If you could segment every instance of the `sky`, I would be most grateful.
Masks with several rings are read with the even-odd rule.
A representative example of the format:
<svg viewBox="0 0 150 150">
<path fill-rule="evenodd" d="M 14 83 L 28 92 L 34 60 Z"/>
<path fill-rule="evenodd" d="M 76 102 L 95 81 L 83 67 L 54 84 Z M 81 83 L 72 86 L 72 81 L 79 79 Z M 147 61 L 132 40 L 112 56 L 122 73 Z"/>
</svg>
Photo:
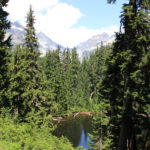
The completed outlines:
<svg viewBox="0 0 150 150">
<path fill-rule="evenodd" d="M 38 32 L 42 32 L 46 34 L 50 38 L 57 43 L 65 47 L 73 47 L 78 45 L 78 44 L 87 40 L 93 36 L 105 32 L 111 35 L 118 31 L 120 24 L 120 17 L 122 4 L 128 0 L 119 0 L 114 4 L 108 4 L 106 0 L 9 0 L 8 7 L 5 9 L 10 13 L 9 17 L 12 23 L 13 22 L 17 21 L 25 27 L 26 17 L 29 10 L 29 7 L 31 4 L 34 11 L 35 21 L 35 27 Z"/>
</svg>

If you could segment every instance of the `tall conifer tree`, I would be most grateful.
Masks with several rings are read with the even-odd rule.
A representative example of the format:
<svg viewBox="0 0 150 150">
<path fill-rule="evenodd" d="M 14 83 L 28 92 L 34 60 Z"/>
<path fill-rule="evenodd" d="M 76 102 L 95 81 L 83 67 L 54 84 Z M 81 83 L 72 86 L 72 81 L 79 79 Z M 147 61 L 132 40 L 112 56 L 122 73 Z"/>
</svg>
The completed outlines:
<svg viewBox="0 0 150 150">
<path fill-rule="evenodd" d="M 87 58 L 83 58 L 82 63 L 80 67 L 79 74 L 78 72 L 77 84 L 76 91 L 77 99 L 76 103 L 77 107 L 84 108 L 82 107 L 87 108 L 89 105 L 90 93 L 90 89 L 89 84 L 90 86 L 88 71 L 88 60 Z"/>
<path fill-rule="evenodd" d="M 71 54 L 69 49 L 68 48 L 64 50 L 62 55 L 62 59 L 63 73 L 64 83 L 65 91 L 65 95 L 67 110 L 70 109 L 71 109 L 71 98 L 72 94 L 71 90 L 72 90 L 71 86 L 72 88 L 71 84 L 72 86 L 71 81 Z"/>
<path fill-rule="evenodd" d="M 9 82 L 8 71 L 8 65 L 10 57 L 10 48 L 11 42 L 10 44 L 11 38 L 12 37 L 8 37 L 6 40 L 5 33 L 6 35 L 6 30 L 10 28 L 10 23 L 7 19 L 8 15 L 8 13 L 3 9 L 7 6 L 8 0 L 1 0 L 0 3 L 0 107 L 4 106 L 8 106 L 8 101 L 6 97 L 6 93 L 8 86 Z"/>
<path fill-rule="evenodd" d="M 38 45 L 34 27 L 34 18 L 32 8 L 30 5 L 29 13 L 27 15 L 27 24 L 25 37 L 26 39 L 24 44 L 20 46 L 17 46 L 14 52 L 12 63 L 13 66 L 11 72 L 12 70 L 11 86 L 10 90 L 12 94 L 11 97 L 13 101 L 13 109 L 15 113 L 16 116 L 19 117 L 23 118 L 33 111 L 38 112 L 41 107 L 41 106 L 45 105 L 46 101 L 47 94 L 46 93 L 43 75 L 42 75 L 40 66 L 38 63 L 39 56 L 39 52 L 37 51 Z"/>
<path fill-rule="evenodd" d="M 110 108 L 107 114 L 110 118 L 109 123 L 110 124 L 107 129 L 109 130 L 111 134 L 110 138 L 112 141 L 110 145 L 111 149 L 128 150 L 134 150 L 150 148 L 146 146 L 149 141 L 149 108 L 150 104 L 149 99 L 149 90 L 150 84 L 149 80 L 150 76 L 149 67 L 150 50 L 149 46 L 150 36 L 150 18 L 149 14 L 150 8 L 150 4 L 149 0 L 130 0 L 128 4 L 124 4 L 123 8 L 123 12 L 121 18 L 122 28 L 124 28 L 124 32 L 116 33 L 116 43 L 115 41 L 112 55 L 109 60 L 107 72 L 106 76 L 100 88 L 100 92 L 103 96 L 103 99 L 107 100 L 110 104 Z M 108 2 L 116 2 L 112 0 Z"/>
<path fill-rule="evenodd" d="M 38 44 L 38 40 L 36 36 L 36 32 L 34 27 L 35 21 L 34 13 L 32 9 L 32 6 L 30 5 L 29 11 L 27 15 L 26 27 L 25 30 L 26 31 L 25 38 L 25 46 L 29 48 L 27 49 L 29 49 L 31 53 L 35 50 L 38 50 L 39 45 Z"/>
<path fill-rule="evenodd" d="M 78 91 L 77 86 L 79 83 L 79 75 L 80 67 L 80 63 L 77 52 L 76 48 L 75 47 L 72 49 L 71 58 L 71 67 L 70 65 L 71 69 L 71 87 L 70 91 L 71 89 L 72 98 L 71 102 L 71 106 L 73 106 L 77 104 L 78 104 Z"/>
<path fill-rule="evenodd" d="M 57 106 L 53 112 L 54 113 L 58 115 L 62 114 L 67 110 L 65 95 L 65 89 L 63 75 L 63 71 L 62 64 L 60 60 L 60 51 L 59 46 L 57 49 L 52 51 L 48 51 L 45 57 L 45 60 L 43 66 L 44 72 L 46 76 L 49 93 L 50 91 L 52 95 L 52 101 L 53 105 Z"/>
</svg>

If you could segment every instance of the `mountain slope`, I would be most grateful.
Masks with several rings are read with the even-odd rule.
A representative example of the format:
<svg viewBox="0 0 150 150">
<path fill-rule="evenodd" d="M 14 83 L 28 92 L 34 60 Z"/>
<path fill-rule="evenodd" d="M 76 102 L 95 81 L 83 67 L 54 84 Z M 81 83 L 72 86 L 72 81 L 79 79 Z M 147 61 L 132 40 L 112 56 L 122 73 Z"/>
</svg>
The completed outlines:
<svg viewBox="0 0 150 150">
<path fill-rule="evenodd" d="M 13 24 L 12 22 L 11 29 L 7 30 L 7 36 L 12 35 L 12 44 L 15 45 L 19 44 L 24 42 L 24 36 L 25 32 L 24 27 L 17 22 L 14 22 Z M 38 32 L 37 34 L 39 46 L 39 49 L 42 55 L 46 55 L 45 54 L 47 50 L 51 50 L 52 48 L 52 50 L 56 49 L 59 44 L 58 44 L 54 42 L 47 36 L 43 33 L 42 32 Z M 62 46 L 61 46 L 62 48 L 64 47 Z"/>
<path fill-rule="evenodd" d="M 77 51 L 79 55 L 81 61 L 84 56 L 88 56 L 99 46 L 101 46 L 102 42 L 104 45 L 108 44 L 112 44 L 115 39 L 115 35 L 111 36 L 108 35 L 110 34 L 105 33 L 101 33 L 103 34 L 96 35 L 92 37 L 86 41 L 82 43 L 80 43 L 77 47 Z M 15 45 L 19 44 L 24 42 L 24 38 L 25 32 L 24 27 L 17 22 L 13 23 L 12 24 L 11 29 L 7 30 L 7 36 L 12 35 L 12 44 Z M 59 44 L 58 44 L 50 39 L 50 38 L 43 33 L 41 32 L 37 32 L 38 41 L 39 45 L 39 49 L 42 55 L 45 55 L 47 50 L 52 50 L 56 49 Z M 65 47 L 61 46 L 62 49 L 65 49 L 63 48 Z"/>
<path fill-rule="evenodd" d="M 105 33 L 101 33 L 103 34 L 96 35 L 92 37 L 86 41 L 82 43 L 81 43 L 77 46 L 77 50 L 80 58 L 82 59 L 84 56 L 89 56 L 95 49 L 96 51 L 96 48 L 101 46 L 102 42 L 103 44 L 104 45 L 111 44 L 113 43 L 115 39 L 115 35 L 109 36 L 109 34 Z"/>
</svg>

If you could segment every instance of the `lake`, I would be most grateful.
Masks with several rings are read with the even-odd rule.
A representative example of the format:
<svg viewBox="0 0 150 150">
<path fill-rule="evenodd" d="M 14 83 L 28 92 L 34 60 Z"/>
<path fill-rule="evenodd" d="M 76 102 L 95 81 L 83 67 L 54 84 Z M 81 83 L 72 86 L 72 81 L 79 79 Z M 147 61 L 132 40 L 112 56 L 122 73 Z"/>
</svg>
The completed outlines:
<svg viewBox="0 0 150 150">
<path fill-rule="evenodd" d="M 73 145 L 74 147 L 81 146 L 82 146 L 87 149 L 91 149 L 89 147 L 90 139 L 89 132 L 90 134 L 92 130 L 91 127 L 91 123 L 92 117 L 83 115 L 79 115 L 75 117 L 67 117 L 69 118 L 62 120 L 59 124 L 58 122 L 58 126 L 54 133 L 55 135 L 59 137 L 62 136 L 66 136 L 70 141 Z"/>
</svg>

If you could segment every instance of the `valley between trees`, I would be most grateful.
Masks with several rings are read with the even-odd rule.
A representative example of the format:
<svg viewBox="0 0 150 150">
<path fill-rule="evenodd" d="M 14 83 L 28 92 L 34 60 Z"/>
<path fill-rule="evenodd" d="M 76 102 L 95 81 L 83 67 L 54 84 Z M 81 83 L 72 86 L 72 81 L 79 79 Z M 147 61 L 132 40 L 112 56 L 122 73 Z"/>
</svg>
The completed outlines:
<svg viewBox="0 0 150 150">
<path fill-rule="evenodd" d="M 111 45 L 103 45 L 103 43 L 88 57 L 84 57 L 81 63 L 79 59 L 76 48 L 71 49 L 67 48 L 62 51 L 60 47 L 55 50 L 48 51 L 45 56 L 40 57 L 38 41 L 34 26 L 35 21 L 34 12 L 31 5 L 26 19 L 25 38 L 25 42 L 17 45 L 12 50 L 11 40 L 11 36 L 7 38 L 5 37 L 7 29 L 11 28 L 11 24 L 8 19 L 8 14 L 4 8 L 7 7 L 8 0 L 2 0 L 0 3 L 0 149 L 5 150 L 72 150 L 76 149 L 81 150 L 81 147 L 74 148 L 70 142 L 66 137 L 55 137 L 52 132 L 56 129 L 56 125 L 53 121 L 53 117 L 64 116 L 76 112 L 91 112 L 95 113 L 91 123 L 93 128 L 90 136 L 92 139 L 90 146 L 92 150 L 150 150 L 150 70 L 150 4 L 149 0 L 129 0 L 129 3 L 123 5 L 121 17 L 121 23 L 120 32 L 116 34 L 116 41 Z M 108 0 L 108 3 L 114 3 L 116 0 Z"/>
</svg>

